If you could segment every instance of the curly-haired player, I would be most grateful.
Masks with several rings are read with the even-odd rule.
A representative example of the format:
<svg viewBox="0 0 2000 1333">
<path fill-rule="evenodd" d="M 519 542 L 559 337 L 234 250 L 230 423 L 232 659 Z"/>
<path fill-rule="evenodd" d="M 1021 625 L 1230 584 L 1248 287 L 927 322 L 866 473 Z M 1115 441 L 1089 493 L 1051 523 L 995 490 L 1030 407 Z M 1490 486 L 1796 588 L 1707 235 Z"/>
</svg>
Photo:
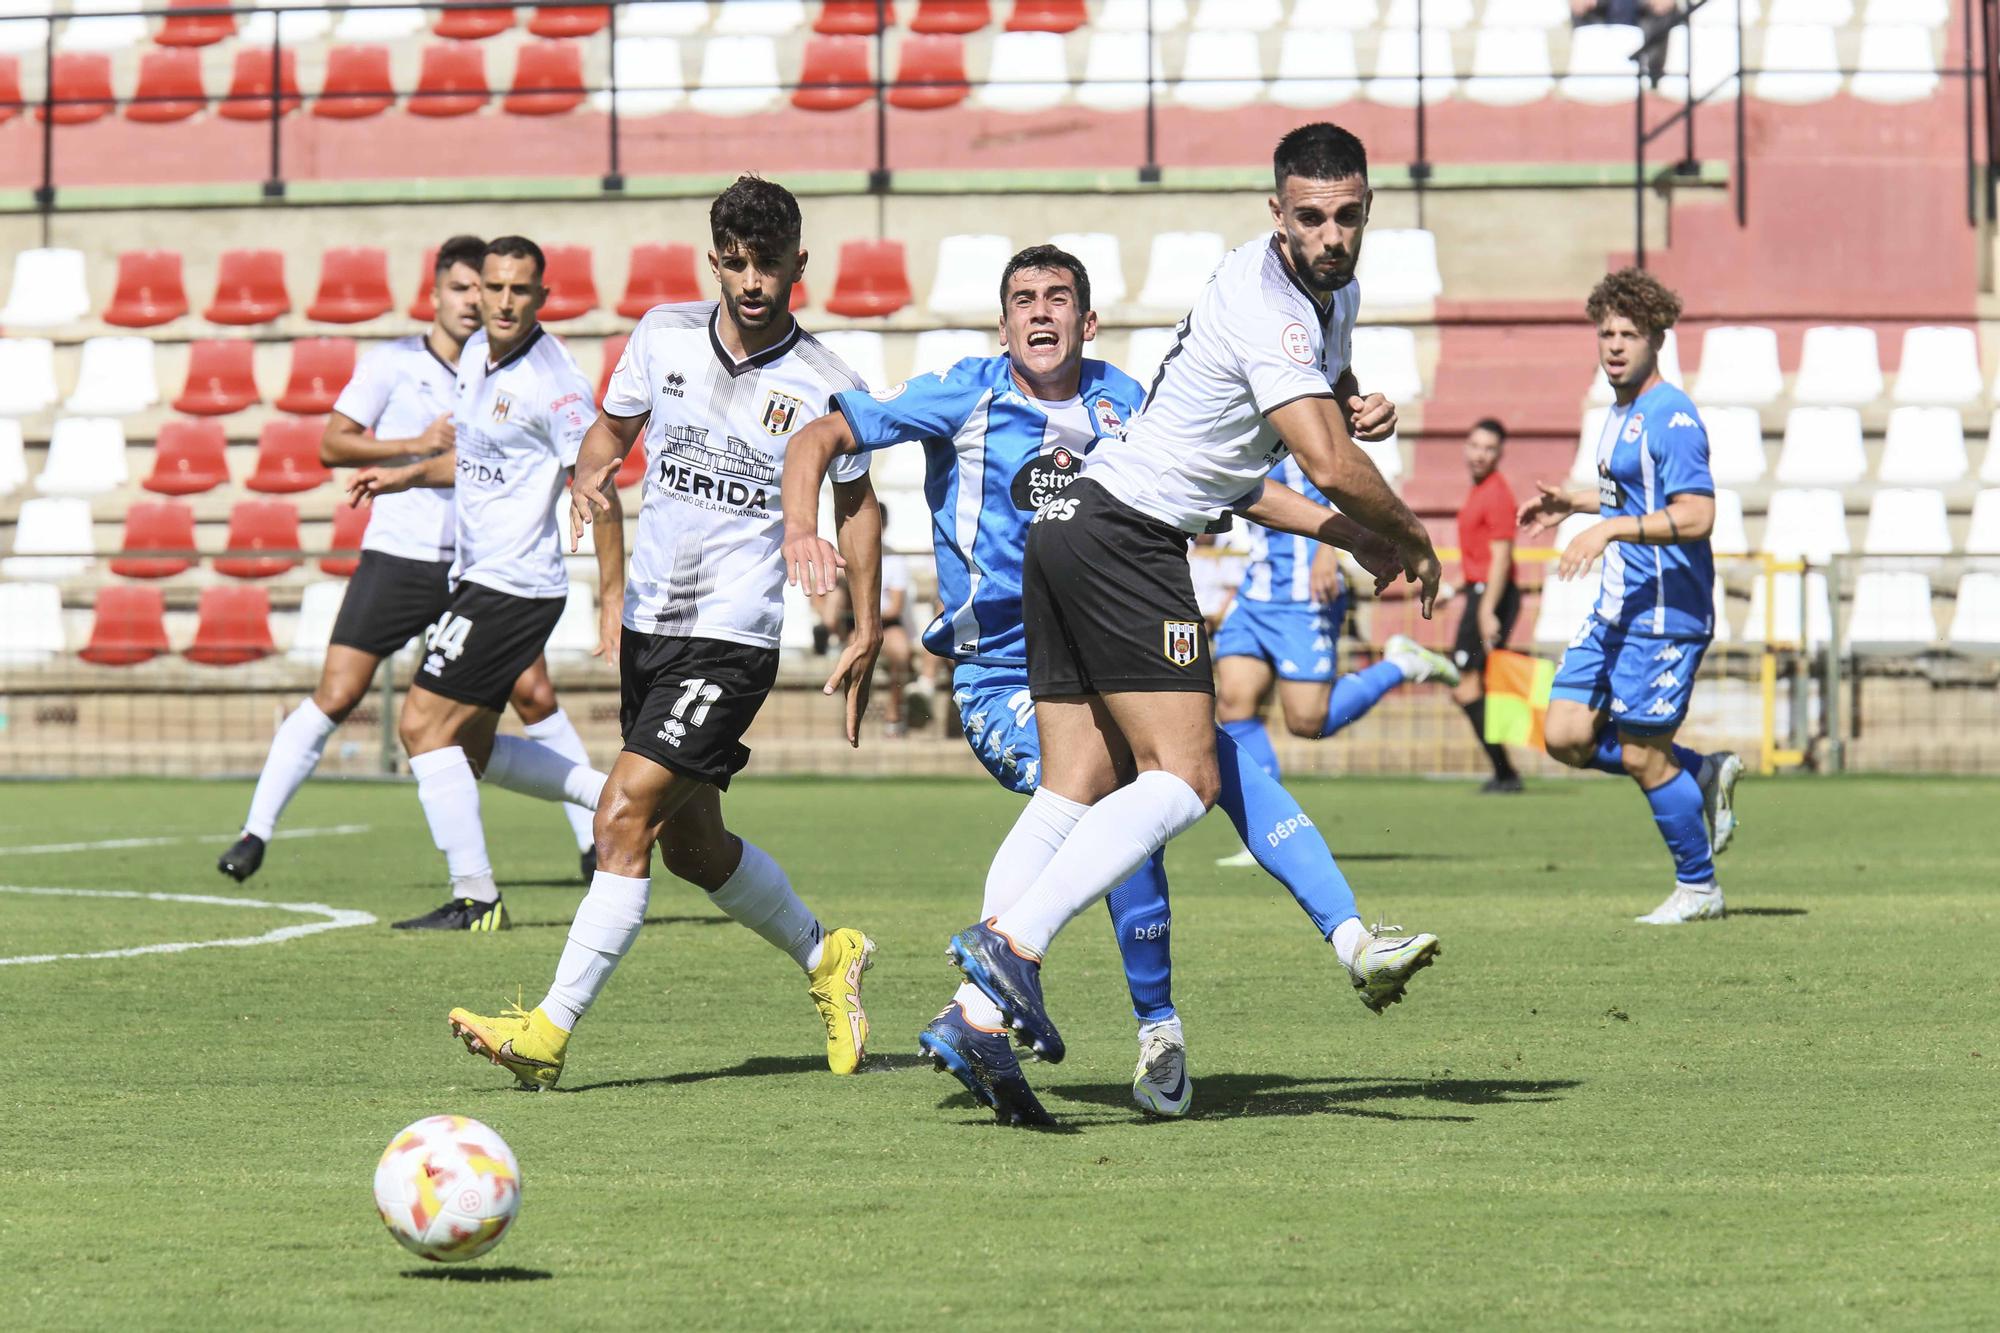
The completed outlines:
<svg viewBox="0 0 2000 1333">
<path fill-rule="evenodd" d="M 1669 925 L 1725 915 L 1712 861 L 1734 835 L 1733 790 L 1743 766 L 1734 753 L 1701 754 L 1673 743 L 1688 710 L 1696 672 L 1714 634 L 1713 564 L 1708 540 L 1716 514 L 1707 435 L 1697 408 L 1680 389 L 1662 380 L 1657 360 L 1666 332 L 1682 313 L 1679 298 L 1648 273 L 1629 267 L 1607 276 L 1592 292 L 1585 307 L 1596 333 L 1598 358 L 1616 397 L 1598 442 L 1596 492 L 1575 493 L 1544 483 L 1519 512 L 1521 525 L 1543 532 L 1571 513 L 1599 513 L 1603 520 L 1574 536 L 1563 550 L 1558 573 L 1565 578 L 1580 576 L 1602 554 L 1601 591 L 1590 616 L 1572 639 L 1556 676 L 1544 728 L 1548 752 L 1565 765 L 1630 776 L 1640 785 L 1675 863 L 1677 884 L 1665 902 L 1638 922 Z"/>
</svg>

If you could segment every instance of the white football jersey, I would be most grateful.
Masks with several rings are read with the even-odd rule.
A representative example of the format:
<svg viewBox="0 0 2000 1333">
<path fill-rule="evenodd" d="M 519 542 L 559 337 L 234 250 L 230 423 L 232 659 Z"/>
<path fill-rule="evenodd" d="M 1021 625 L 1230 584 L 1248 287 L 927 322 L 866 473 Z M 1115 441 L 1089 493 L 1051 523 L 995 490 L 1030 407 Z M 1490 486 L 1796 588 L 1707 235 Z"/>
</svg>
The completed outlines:
<svg viewBox="0 0 2000 1333">
<path fill-rule="evenodd" d="M 1177 340 L 1156 373 L 1145 405 L 1122 440 L 1104 440 L 1088 457 L 1081 471 L 1125 504 L 1188 531 L 1199 532 L 1256 489 L 1286 450 L 1266 414 L 1303 397 L 1327 396 L 1349 362 L 1360 293 L 1355 280 L 1337 290 L 1322 308 L 1281 258 L 1276 237 L 1268 235 L 1238 248 L 1225 257 L 1180 325 Z"/>
<path fill-rule="evenodd" d="M 788 438 L 828 410 L 833 392 L 868 387 L 839 358 L 796 325 L 781 343 L 739 362 L 727 351 L 717 334 L 718 302 L 655 306 L 634 329 L 606 390 L 604 412 L 626 418 L 650 414 L 644 438 L 647 468 L 642 507 L 628 565 L 623 624 L 636 632 L 662 636 L 709 638 L 770 648 L 777 647 L 783 616 L 783 521 L 781 479 Z M 868 453 L 837 456 L 830 473 L 837 482 L 855 481 L 868 471 Z"/>
<path fill-rule="evenodd" d="M 592 387 L 560 340 L 540 327 L 498 365 L 488 366 L 488 339 L 483 329 L 468 340 L 460 360 L 455 421 L 457 461 L 455 504 L 458 549 L 452 577 L 516 596 L 543 599 L 568 596 L 559 512 L 565 497 L 565 471 L 574 465 L 583 438 L 593 420 Z"/>
<path fill-rule="evenodd" d="M 454 410 L 457 370 L 436 355 L 424 335 L 412 335 L 377 346 L 360 360 L 353 376 L 337 398 L 333 409 L 371 431 L 380 440 L 412 439 L 421 435 L 438 417 Z M 375 497 L 361 548 L 414 560 L 447 561 L 454 557 L 453 496 L 448 488 L 417 488 Z M 390 465 L 417 461 L 413 455 L 389 460 Z"/>
</svg>

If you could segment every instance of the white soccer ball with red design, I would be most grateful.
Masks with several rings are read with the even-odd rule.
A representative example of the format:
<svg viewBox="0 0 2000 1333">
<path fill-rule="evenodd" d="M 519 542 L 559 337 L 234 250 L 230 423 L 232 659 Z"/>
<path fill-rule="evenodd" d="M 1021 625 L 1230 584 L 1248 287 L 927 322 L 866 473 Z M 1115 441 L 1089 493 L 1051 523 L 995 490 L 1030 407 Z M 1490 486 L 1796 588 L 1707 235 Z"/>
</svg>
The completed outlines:
<svg viewBox="0 0 2000 1333">
<path fill-rule="evenodd" d="M 441 1114 L 415 1122 L 396 1135 L 380 1159 L 374 1176 L 374 1196 L 379 1215 L 399 1244 L 428 1260 L 447 1263 L 468 1260 L 490 1251 L 502 1239 L 517 1214 L 522 1190 L 519 1168 L 512 1150 L 494 1130 L 473 1118 Z"/>
</svg>

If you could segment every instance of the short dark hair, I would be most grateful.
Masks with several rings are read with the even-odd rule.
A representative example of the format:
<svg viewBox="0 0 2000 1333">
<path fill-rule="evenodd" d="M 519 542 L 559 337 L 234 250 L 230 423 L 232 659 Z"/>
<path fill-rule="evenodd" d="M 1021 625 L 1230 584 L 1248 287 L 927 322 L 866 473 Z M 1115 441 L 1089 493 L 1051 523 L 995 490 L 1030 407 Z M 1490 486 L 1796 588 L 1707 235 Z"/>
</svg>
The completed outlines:
<svg viewBox="0 0 2000 1333">
<path fill-rule="evenodd" d="M 482 266 L 487 244 L 482 238 L 467 234 L 459 234 L 451 237 L 437 248 L 433 276 L 442 278 L 451 268 L 463 264 L 477 272 Z"/>
<path fill-rule="evenodd" d="M 1678 296 L 1650 273 L 1635 267 L 1626 267 L 1608 275 L 1593 289 L 1586 303 L 1586 316 L 1594 326 L 1601 325 L 1607 316 L 1615 314 L 1624 316 L 1649 337 L 1672 328 L 1681 316 L 1682 304 Z"/>
<path fill-rule="evenodd" d="M 738 247 L 757 259 L 773 260 L 796 250 L 802 233 L 802 217 L 796 198 L 782 186 L 754 175 L 742 175 L 713 200 L 709 214 L 712 241 L 718 254 Z"/>
<path fill-rule="evenodd" d="M 486 243 L 481 254 L 481 267 L 485 258 L 491 257 L 514 258 L 525 258 L 533 261 L 537 280 L 542 278 L 546 270 L 544 253 L 538 245 L 525 237 L 511 235 L 497 238 Z"/>
<path fill-rule="evenodd" d="M 1475 422 L 1471 430 L 1476 431 L 1485 431 L 1494 435 L 1503 446 L 1509 436 L 1504 424 L 1496 418 L 1486 417 Z"/>
<path fill-rule="evenodd" d="M 1327 181 L 1367 176 L 1367 160 L 1365 148 L 1360 140 L 1348 131 L 1328 122 L 1317 122 L 1301 126 L 1288 133 L 1278 143 L 1273 160 L 1275 186 L 1281 193 L 1288 176 Z"/>
<path fill-rule="evenodd" d="M 1073 255 L 1051 244 L 1041 244 L 1028 247 L 1015 254 L 1004 267 L 1000 281 L 1000 299 L 1003 307 L 1007 300 L 1012 279 L 1020 271 L 1031 269 L 1065 270 L 1070 274 L 1080 308 L 1087 312 L 1092 309 L 1089 277 L 1083 263 Z"/>
</svg>

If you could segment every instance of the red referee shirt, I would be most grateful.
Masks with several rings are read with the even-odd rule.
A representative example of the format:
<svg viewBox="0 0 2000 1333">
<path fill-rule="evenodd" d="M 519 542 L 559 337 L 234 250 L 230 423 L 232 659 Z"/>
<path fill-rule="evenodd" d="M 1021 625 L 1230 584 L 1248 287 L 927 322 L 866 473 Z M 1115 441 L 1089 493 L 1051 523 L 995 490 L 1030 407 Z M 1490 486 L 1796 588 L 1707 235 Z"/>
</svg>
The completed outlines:
<svg viewBox="0 0 2000 1333">
<path fill-rule="evenodd" d="M 1491 543 L 1498 540 L 1513 540 L 1517 531 L 1516 518 L 1517 508 L 1513 491 L 1497 468 L 1475 486 L 1460 510 L 1457 521 L 1462 577 L 1466 583 L 1484 583 L 1489 576 L 1491 565 Z"/>
</svg>

